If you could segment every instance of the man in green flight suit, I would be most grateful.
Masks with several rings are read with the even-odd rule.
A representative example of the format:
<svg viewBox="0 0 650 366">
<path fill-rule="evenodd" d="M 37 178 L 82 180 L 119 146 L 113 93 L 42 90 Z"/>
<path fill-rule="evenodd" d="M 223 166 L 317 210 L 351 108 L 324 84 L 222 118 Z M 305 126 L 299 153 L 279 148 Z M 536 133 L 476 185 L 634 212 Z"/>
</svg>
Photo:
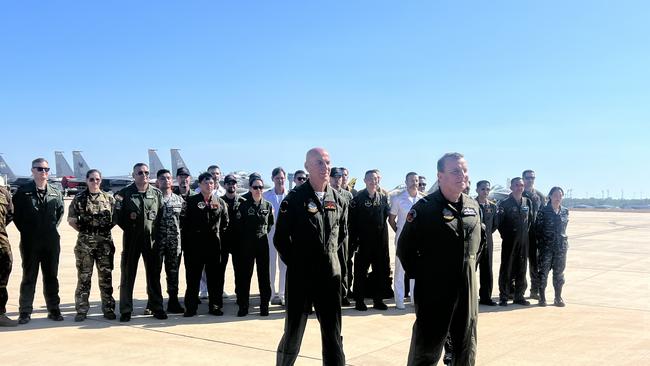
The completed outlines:
<svg viewBox="0 0 650 366">
<path fill-rule="evenodd" d="M 121 257 L 120 308 L 120 322 L 126 322 L 130 321 L 133 308 L 133 289 L 140 255 L 142 255 L 145 267 L 147 284 L 148 303 L 155 319 L 167 319 L 167 315 L 163 308 L 163 302 L 159 266 L 160 258 L 153 246 L 156 232 L 161 218 L 163 198 L 162 192 L 158 189 L 149 184 L 149 166 L 143 163 L 136 163 L 133 168 L 134 183 L 121 190 L 115 195 L 116 201 L 114 213 L 114 221 L 123 229 L 123 249 Z"/>
<path fill-rule="evenodd" d="M 48 318 L 57 321 L 63 321 L 59 306 L 60 302 L 59 291 L 58 272 L 60 249 L 60 238 L 57 228 L 64 214 L 63 198 L 60 191 L 48 184 L 49 170 L 49 163 L 43 158 L 38 158 L 32 161 L 32 169 L 33 181 L 19 188 L 13 198 L 14 212 L 14 222 L 21 235 L 20 250 L 22 260 L 23 276 L 20 287 L 19 308 L 19 324 L 27 324 L 31 319 L 31 314 L 33 310 L 33 302 L 39 267 L 41 267 L 43 278 L 43 289 L 48 311 Z"/>
</svg>

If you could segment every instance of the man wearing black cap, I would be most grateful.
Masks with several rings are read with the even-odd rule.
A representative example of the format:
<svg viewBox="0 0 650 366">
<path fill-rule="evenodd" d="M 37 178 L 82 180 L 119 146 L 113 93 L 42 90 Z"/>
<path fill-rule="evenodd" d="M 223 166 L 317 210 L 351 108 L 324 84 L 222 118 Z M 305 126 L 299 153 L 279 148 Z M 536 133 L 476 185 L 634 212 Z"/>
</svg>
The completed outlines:
<svg viewBox="0 0 650 366">
<path fill-rule="evenodd" d="M 177 169 L 176 174 L 177 186 L 173 186 L 172 192 L 180 196 L 185 200 L 190 196 L 196 194 L 190 187 L 191 181 L 191 175 L 189 170 L 185 167 L 181 167 Z"/>
<path fill-rule="evenodd" d="M 351 294 L 350 289 L 352 282 L 352 277 L 348 271 L 351 271 L 352 267 L 352 258 L 351 260 L 352 253 L 349 254 L 347 237 L 338 251 L 339 260 L 341 264 L 342 290 L 342 305 L 349 306 L 350 304 L 349 298 Z M 330 186 L 338 192 L 345 201 L 346 199 L 347 205 L 353 198 L 352 193 L 344 189 L 342 185 L 344 173 L 343 168 L 339 168 L 333 167 L 330 172 Z M 348 261 L 351 265 L 347 265 Z"/>
</svg>

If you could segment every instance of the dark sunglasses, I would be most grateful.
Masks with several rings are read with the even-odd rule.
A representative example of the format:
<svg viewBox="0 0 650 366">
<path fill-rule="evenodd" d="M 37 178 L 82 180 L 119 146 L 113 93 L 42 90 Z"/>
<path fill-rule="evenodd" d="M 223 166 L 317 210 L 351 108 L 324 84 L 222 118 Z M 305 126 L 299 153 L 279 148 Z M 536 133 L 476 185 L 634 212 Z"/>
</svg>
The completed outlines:
<svg viewBox="0 0 650 366">
<path fill-rule="evenodd" d="M 149 176 L 150 174 L 150 172 L 148 171 L 139 171 L 138 170 L 137 175 L 141 176 L 144 175 Z"/>
<path fill-rule="evenodd" d="M 96 178 L 92 177 L 94 178 L 88 178 L 88 181 L 91 182 L 100 182 L 101 180 L 101 178 Z"/>
<path fill-rule="evenodd" d="M 428 184 L 426 183 L 419 183 L 418 185 L 421 187 L 424 187 Z"/>
<path fill-rule="evenodd" d="M 528 176 L 523 178 L 526 180 L 535 180 L 536 177 L 534 176 Z"/>
<path fill-rule="evenodd" d="M 299 181 L 305 181 L 308 179 L 305 177 L 296 177 L 295 179 Z"/>
<path fill-rule="evenodd" d="M 251 186 L 252 189 L 257 190 L 263 190 L 264 187 L 262 186 Z"/>
<path fill-rule="evenodd" d="M 49 172 L 50 170 L 50 168 L 48 167 L 33 167 L 31 168 L 35 169 L 40 172 Z"/>
</svg>

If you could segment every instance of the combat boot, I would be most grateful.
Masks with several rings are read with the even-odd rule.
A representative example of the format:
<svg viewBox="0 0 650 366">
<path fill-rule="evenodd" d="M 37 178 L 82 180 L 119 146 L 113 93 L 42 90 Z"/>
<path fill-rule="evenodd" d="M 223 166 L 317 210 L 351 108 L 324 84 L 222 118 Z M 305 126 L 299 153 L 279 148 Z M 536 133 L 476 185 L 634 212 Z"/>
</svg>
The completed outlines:
<svg viewBox="0 0 650 366">
<path fill-rule="evenodd" d="M 81 322 L 85 320 L 87 316 L 85 313 L 77 313 L 74 319 L 75 322 Z"/>
<path fill-rule="evenodd" d="M 30 322 L 31 318 L 31 314 L 26 312 L 21 312 L 19 315 L 18 323 L 21 324 L 26 324 Z"/>
<path fill-rule="evenodd" d="M 183 308 L 178 300 L 177 294 L 171 294 L 170 293 L 167 307 L 167 311 L 168 313 L 177 314 L 184 313 L 185 309 Z"/>
<path fill-rule="evenodd" d="M 18 321 L 17 320 L 13 320 L 7 317 L 6 314 L 2 313 L 4 314 L 0 314 L 0 327 L 14 327 L 18 325 Z"/>
<path fill-rule="evenodd" d="M 555 288 L 555 294 L 554 305 L 558 307 L 564 307 L 565 305 L 565 304 L 561 296 L 562 291 L 562 287 L 558 287 L 560 288 Z"/>
<path fill-rule="evenodd" d="M 538 306 L 545 307 L 547 304 L 545 294 L 545 290 L 541 289 L 539 293 L 539 297 Z"/>
</svg>

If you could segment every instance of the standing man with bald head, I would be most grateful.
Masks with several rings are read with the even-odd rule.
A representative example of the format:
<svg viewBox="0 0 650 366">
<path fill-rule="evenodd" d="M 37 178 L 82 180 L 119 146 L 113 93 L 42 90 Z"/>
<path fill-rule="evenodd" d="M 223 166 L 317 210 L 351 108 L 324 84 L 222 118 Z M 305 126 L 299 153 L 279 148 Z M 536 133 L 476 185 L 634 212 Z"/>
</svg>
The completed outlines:
<svg viewBox="0 0 650 366">
<path fill-rule="evenodd" d="M 341 333 L 341 265 L 337 252 L 347 238 L 347 204 L 340 194 L 329 185 L 330 163 L 329 153 L 322 148 L 313 148 L 307 152 L 305 165 L 309 178 L 306 183 L 293 189 L 281 203 L 274 239 L 274 243 L 281 258 L 287 266 L 286 297 L 286 310 L 284 332 L 277 351 L 277 365 L 293 365 L 297 359 L 309 312 L 314 307 L 320 324 L 322 345 L 323 365 L 344 365 L 345 361 Z"/>
<path fill-rule="evenodd" d="M 439 189 L 416 202 L 407 215 L 405 225 L 398 240 L 397 255 L 407 273 L 415 275 L 415 302 L 416 320 L 414 324 L 407 365 L 434 365 L 438 363 L 448 333 L 453 345 L 451 365 L 474 365 L 477 347 L 477 317 L 478 311 L 476 277 L 476 259 L 481 239 L 481 221 L 479 203 L 464 193 L 469 179 L 467 164 L 462 154 L 449 152 L 439 159 L 437 165 Z"/>
</svg>

